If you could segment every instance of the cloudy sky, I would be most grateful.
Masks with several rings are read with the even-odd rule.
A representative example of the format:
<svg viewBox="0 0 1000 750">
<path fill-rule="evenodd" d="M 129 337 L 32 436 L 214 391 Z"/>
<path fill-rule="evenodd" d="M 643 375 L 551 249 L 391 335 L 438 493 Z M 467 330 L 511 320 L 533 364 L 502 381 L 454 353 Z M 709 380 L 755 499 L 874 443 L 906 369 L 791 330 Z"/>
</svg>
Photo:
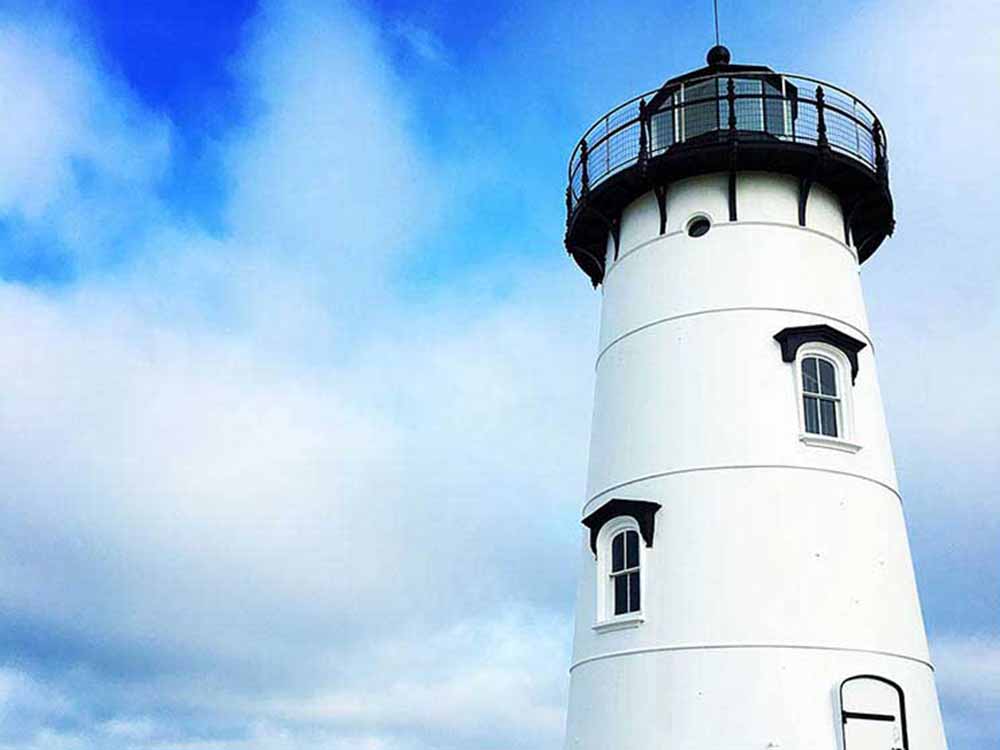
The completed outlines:
<svg viewBox="0 0 1000 750">
<path fill-rule="evenodd" d="M 0 2 L 0 748 L 358 748 L 376 750 L 556 750 L 561 745 L 599 298 L 562 250 L 564 167 L 572 144 L 596 114 L 678 72 L 698 66 L 712 40 L 710 2 L 511 3 L 269 0 Z M 880 112 L 888 130 L 899 229 L 863 271 L 926 618 L 952 750 L 981 750 L 1000 742 L 1000 468 L 1000 399 L 995 395 L 1000 315 L 995 176 L 1000 169 L 1000 7 L 993 0 L 808 3 L 720 0 L 724 37 L 737 59 L 827 78 L 853 89 Z"/>
</svg>

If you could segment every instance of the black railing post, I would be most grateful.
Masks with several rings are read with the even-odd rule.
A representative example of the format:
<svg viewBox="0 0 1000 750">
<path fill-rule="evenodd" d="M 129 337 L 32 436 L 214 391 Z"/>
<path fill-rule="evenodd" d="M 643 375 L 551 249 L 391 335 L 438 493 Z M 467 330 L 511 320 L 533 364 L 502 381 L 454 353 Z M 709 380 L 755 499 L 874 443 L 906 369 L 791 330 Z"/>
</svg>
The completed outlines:
<svg viewBox="0 0 1000 750">
<path fill-rule="evenodd" d="M 605 135 L 603 141 L 605 157 L 605 167 L 603 175 L 609 174 L 611 170 L 610 158 L 611 146 L 610 126 L 609 115 L 606 115 L 604 119 L 605 123 Z"/>
<path fill-rule="evenodd" d="M 573 210 L 572 189 L 571 185 L 568 185 L 566 189 L 566 213 L 567 211 L 566 220 L 566 226 L 569 227 Z"/>
<path fill-rule="evenodd" d="M 856 137 L 855 154 L 859 156 L 862 155 L 860 135 L 860 121 L 858 117 L 858 101 L 856 97 L 852 97 L 852 114 L 854 122 L 854 128 Z"/>
<path fill-rule="evenodd" d="M 761 112 L 762 132 L 767 133 L 768 131 L 768 109 L 767 102 L 768 98 L 766 81 L 762 78 L 760 80 L 761 96 Z"/>
<path fill-rule="evenodd" d="M 586 196 L 589 192 L 588 154 L 588 147 L 586 139 L 582 139 L 580 147 L 581 169 L 581 197 Z"/>
<path fill-rule="evenodd" d="M 735 108 L 736 99 L 734 78 L 730 77 L 727 83 L 727 99 L 729 111 L 728 116 L 728 136 L 730 165 L 728 179 L 728 197 L 729 219 L 732 223 L 737 221 L 737 179 L 736 181 L 738 154 L 737 131 L 737 120 Z"/>
<path fill-rule="evenodd" d="M 645 173 L 648 156 L 648 143 L 646 125 L 647 127 L 647 116 L 645 99 L 644 98 L 639 101 L 639 115 L 638 119 L 639 127 L 639 141 L 638 164 L 643 174 Z"/>
<path fill-rule="evenodd" d="M 817 86 L 816 91 L 817 123 L 817 135 L 818 133 L 817 144 L 821 147 L 826 147 L 829 145 L 827 135 L 827 129 L 825 119 L 825 95 L 822 86 Z"/>
<path fill-rule="evenodd" d="M 729 112 L 728 115 L 728 129 L 731 137 L 735 135 L 737 124 L 737 120 L 735 108 L 736 99 L 735 94 L 735 86 L 734 79 L 730 77 L 727 83 L 727 99 Z"/>
<path fill-rule="evenodd" d="M 888 183 L 887 162 L 882 127 L 880 121 L 876 119 L 872 128 L 872 134 L 875 152 L 875 165 L 877 177 L 884 184 Z"/>
</svg>

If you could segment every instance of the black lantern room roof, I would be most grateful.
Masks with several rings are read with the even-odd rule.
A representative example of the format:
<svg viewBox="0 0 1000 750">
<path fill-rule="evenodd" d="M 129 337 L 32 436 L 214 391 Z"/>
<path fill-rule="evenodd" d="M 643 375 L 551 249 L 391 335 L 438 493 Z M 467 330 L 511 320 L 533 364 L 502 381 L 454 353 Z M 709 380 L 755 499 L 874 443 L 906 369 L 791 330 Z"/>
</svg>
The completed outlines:
<svg viewBox="0 0 1000 750">
<path fill-rule="evenodd" d="M 889 188 L 885 133 L 876 114 L 852 94 L 830 84 L 801 76 L 782 74 L 764 66 L 731 64 L 729 51 L 720 45 L 708 51 L 707 66 L 670 79 L 657 89 L 634 98 L 605 114 L 584 135 L 572 153 L 568 173 L 566 248 L 596 286 L 603 280 L 609 233 L 616 246 L 622 209 L 645 192 L 654 191 L 659 201 L 661 232 L 666 230 L 665 188 L 670 182 L 696 174 L 729 173 L 729 220 L 739 219 L 735 176 L 738 171 L 771 171 L 799 177 L 799 223 L 804 226 L 808 197 L 812 184 L 819 183 L 833 191 L 843 203 L 845 242 L 853 238 L 861 263 L 870 257 L 894 228 L 893 207 Z"/>
</svg>

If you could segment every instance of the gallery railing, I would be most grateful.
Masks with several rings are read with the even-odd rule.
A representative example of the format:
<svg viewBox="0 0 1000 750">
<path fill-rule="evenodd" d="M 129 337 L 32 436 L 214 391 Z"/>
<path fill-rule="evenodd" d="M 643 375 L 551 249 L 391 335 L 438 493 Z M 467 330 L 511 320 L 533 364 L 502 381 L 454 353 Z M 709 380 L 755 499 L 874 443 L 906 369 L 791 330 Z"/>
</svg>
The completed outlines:
<svg viewBox="0 0 1000 750">
<path fill-rule="evenodd" d="M 685 150 L 727 142 L 783 142 L 831 150 L 848 156 L 887 181 L 886 137 L 877 115 L 853 94 L 816 79 L 769 72 L 742 72 L 711 75 L 683 82 L 666 91 L 655 90 L 631 99 L 600 118 L 585 134 L 574 150 L 569 163 L 567 209 L 571 216 L 582 197 L 619 172 L 646 161 L 650 162 L 674 149 Z"/>
</svg>

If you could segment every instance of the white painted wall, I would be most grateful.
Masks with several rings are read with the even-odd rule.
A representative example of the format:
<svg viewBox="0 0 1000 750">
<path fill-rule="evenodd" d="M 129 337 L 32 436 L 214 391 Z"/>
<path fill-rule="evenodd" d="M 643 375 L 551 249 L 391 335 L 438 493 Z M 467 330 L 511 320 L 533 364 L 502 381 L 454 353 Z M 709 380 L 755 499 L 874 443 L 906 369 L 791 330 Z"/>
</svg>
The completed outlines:
<svg viewBox="0 0 1000 750">
<path fill-rule="evenodd" d="M 606 632 L 594 630 L 598 585 L 594 555 L 583 543 L 566 748 L 585 750 L 664 748 L 691 750 L 767 749 L 842 750 L 838 696 L 840 682 L 860 672 L 881 675 L 900 683 L 906 694 L 911 750 L 944 750 L 945 743 L 921 617 L 854 250 L 844 243 L 840 203 L 821 186 L 811 192 L 806 227 L 799 227 L 795 179 L 750 172 L 738 178 L 739 221 L 728 223 L 726 175 L 687 179 L 669 187 L 667 234 L 660 236 L 656 201 L 650 193 L 634 202 L 623 214 L 619 254 L 606 273 L 585 516 L 611 498 L 659 501 L 654 546 L 645 553 L 643 621 L 636 626 Z M 783 362 L 774 334 L 784 327 L 826 323 L 869 344 L 859 355 L 860 372 L 850 394 L 855 452 L 805 444 L 801 438 L 796 365 Z M 710 216 L 714 226 L 704 237 L 689 238 L 684 227 L 696 213 Z"/>
<path fill-rule="evenodd" d="M 841 747 L 842 737 L 836 686 L 843 675 L 890 671 L 894 679 L 908 686 L 907 705 L 911 749 L 945 748 L 931 671 L 921 665 L 905 662 L 889 665 L 886 660 L 860 653 L 768 648 L 641 653 L 607 658 L 576 667 L 573 671 L 566 748 L 654 748 L 668 750 L 824 750 Z"/>
</svg>

